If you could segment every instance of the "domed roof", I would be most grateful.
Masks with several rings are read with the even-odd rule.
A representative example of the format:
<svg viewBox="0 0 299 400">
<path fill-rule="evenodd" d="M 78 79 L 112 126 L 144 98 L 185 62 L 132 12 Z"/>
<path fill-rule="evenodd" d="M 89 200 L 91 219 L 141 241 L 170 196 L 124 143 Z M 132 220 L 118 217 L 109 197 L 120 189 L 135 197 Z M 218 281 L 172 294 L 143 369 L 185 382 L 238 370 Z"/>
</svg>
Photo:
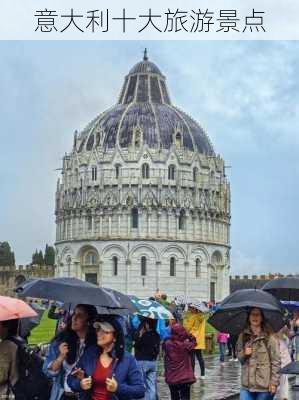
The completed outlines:
<svg viewBox="0 0 299 400">
<path fill-rule="evenodd" d="M 101 145 L 108 150 L 117 147 L 126 148 L 138 141 L 146 144 L 151 148 L 170 148 L 175 141 L 179 147 L 214 156 L 214 150 L 206 134 L 199 124 L 184 112 L 180 110 L 171 103 L 165 77 L 154 63 L 149 61 L 145 50 L 143 60 L 135 65 L 126 77 L 117 104 L 93 120 L 82 133 L 82 140 L 79 151 L 85 150 L 89 151 L 95 146 Z"/>
</svg>

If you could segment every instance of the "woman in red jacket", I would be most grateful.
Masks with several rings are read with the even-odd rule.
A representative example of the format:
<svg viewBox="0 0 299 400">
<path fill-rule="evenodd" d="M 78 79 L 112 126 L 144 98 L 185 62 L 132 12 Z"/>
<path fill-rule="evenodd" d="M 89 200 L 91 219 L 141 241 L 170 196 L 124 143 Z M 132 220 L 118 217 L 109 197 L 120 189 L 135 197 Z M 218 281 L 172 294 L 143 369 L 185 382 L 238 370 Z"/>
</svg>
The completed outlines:
<svg viewBox="0 0 299 400">
<path fill-rule="evenodd" d="M 196 347 L 196 339 L 186 331 L 184 327 L 179 324 L 174 324 L 171 328 L 171 337 L 166 340 L 163 345 L 165 356 L 164 355 L 165 371 L 165 378 L 166 382 L 169 386 L 171 396 L 171 400 L 190 400 L 190 385 L 196 381 L 192 367 L 191 352 Z"/>
</svg>

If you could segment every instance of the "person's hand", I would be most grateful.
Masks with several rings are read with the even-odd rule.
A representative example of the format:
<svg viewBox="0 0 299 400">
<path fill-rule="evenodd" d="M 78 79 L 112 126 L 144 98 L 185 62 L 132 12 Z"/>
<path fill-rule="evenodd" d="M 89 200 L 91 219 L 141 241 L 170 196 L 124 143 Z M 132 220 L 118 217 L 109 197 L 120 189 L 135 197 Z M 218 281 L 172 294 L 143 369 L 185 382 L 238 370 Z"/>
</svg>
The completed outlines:
<svg viewBox="0 0 299 400">
<path fill-rule="evenodd" d="M 86 378 L 85 378 L 80 381 L 80 385 L 83 390 L 87 390 L 91 389 L 92 385 L 92 378 L 90 377 Z"/>
<path fill-rule="evenodd" d="M 269 387 L 269 391 L 271 394 L 275 394 L 277 390 L 277 386 L 273 384 L 270 384 Z"/>
<path fill-rule="evenodd" d="M 246 346 L 245 344 L 244 355 L 249 356 L 252 354 L 252 349 L 251 345 L 247 344 Z"/>
<path fill-rule="evenodd" d="M 85 372 L 80 368 L 74 368 L 74 369 L 71 373 L 72 376 L 74 376 L 81 381 L 82 380 L 83 380 L 85 376 Z"/>
<path fill-rule="evenodd" d="M 118 388 L 118 384 L 114 377 L 110 378 L 112 379 L 108 378 L 106 380 L 106 387 L 108 391 L 113 393 L 116 392 L 117 388 Z"/>
<path fill-rule="evenodd" d="M 69 345 L 65 342 L 64 342 L 59 345 L 59 349 L 60 355 L 64 357 L 64 359 L 67 355 L 69 351 L 68 346 Z"/>
<path fill-rule="evenodd" d="M 297 319 L 294 321 L 294 325 L 297 327 L 299 327 L 299 319 Z"/>
</svg>

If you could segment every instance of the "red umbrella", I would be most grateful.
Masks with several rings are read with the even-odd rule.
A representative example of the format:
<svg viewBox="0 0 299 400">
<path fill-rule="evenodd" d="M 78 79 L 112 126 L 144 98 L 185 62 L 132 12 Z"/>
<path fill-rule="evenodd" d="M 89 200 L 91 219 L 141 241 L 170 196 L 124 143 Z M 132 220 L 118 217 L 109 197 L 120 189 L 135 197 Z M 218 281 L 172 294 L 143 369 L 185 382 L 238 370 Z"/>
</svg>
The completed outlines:
<svg viewBox="0 0 299 400">
<path fill-rule="evenodd" d="M 27 304 L 23 301 L 19 299 L 14 298 L 5 296 L 0 296 L 0 321 L 2 321 L 23 318 L 28 317 L 32 317 L 37 316 L 37 313 Z"/>
</svg>

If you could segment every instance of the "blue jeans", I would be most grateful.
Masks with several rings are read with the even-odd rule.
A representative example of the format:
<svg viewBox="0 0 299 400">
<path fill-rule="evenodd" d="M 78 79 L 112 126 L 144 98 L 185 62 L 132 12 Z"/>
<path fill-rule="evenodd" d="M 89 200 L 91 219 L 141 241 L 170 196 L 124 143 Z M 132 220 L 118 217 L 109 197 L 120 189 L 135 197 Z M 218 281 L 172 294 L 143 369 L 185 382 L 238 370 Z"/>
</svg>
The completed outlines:
<svg viewBox="0 0 299 400">
<path fill-rule="evenodd" d="M 225 343 L 219 343 L 220 358 L 220 362 L 224 362 L 225 358 Z"/>
<path fill-rule="evenodd" d="M 249 392 L 249 391 L 245 389 L 241 389 L 240 396 L 240 400 L 272 400 L 274 396 L 268 392 Z"/>
<path fill-rule="evenodd" d="M 145 361 L 147 360 L 139 361 L 141 360 L 137 361 L 137 362 L 141 369 L 144 381 L 145 387 L 145 395 L 144 399 L 147 400 L 156 400 L 157 398 L 157 393 L 156 380 L 157 376 L 156 367 L 156 361 Z"/>
</svg>

